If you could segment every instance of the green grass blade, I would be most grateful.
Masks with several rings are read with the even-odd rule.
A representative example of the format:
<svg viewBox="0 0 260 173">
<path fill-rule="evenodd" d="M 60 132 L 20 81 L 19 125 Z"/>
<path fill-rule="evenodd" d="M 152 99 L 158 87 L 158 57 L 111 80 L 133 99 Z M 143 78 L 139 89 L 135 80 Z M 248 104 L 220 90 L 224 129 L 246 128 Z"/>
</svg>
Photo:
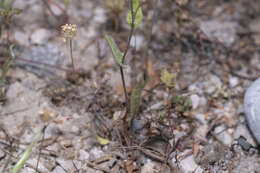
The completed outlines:
<svg viewBox="0 0 260 173">
<path fill-rule="evenodd" d="M 122 61 L 123 59 L 123 53 L 121 53 L 121 52 L 118 47 L 117 47 L 115 43 L 110 36 L 106 35 L 105 34 L 105 39 L 106 39 L 108 43 L 110 48 L 111 48 L 113 55 L 114 59 L 118 65 L 119 64 L 122 68 L 126 68 L 127 66 L 125 63 L 124 65 Z"/>
<path fill-rule="evenodd" d="M 22 156 L 13 168 L 11 173 L 17 173 L 25 163 L 27 160 L 32 149 L 39 140 L 43 134 L 43 130 L 42 129 L 34 139 L 32 142 L 26 149 Z"/>
<path fill-rule="evenodd" d="M 130 26 L 131 27 L 132 27 L 132 23 L 134 22 L 134 28 L 138 27 L 141 22 L 143 17 L 142 8 L 140 6 L 140 1 L 138 0 L 133 0 L 132 3 L 133 1 L 132 7 L 133 5 L 133 10 L 132 12 L 131 8 L 128 12 L 127 19 L 126 17 L 127 22 Z M 134 16 L 134 20 L 133 21 L 133 16 Z M 133 12 L 133 14 L 131 13 Z"/>
<path fill-rule="evenodd" d="M 6 76 L 6 74 L 11 64 L 15 58 L 15 56 L 13 50 L 14 45 L 12 43 L 12 46 L 11 44 L 9 48 L 10 56 L 7 61 L 4 65 L 2 69 L 2 74 L 0 78 L 0 85 L 3 83 Z"/>
</svg>

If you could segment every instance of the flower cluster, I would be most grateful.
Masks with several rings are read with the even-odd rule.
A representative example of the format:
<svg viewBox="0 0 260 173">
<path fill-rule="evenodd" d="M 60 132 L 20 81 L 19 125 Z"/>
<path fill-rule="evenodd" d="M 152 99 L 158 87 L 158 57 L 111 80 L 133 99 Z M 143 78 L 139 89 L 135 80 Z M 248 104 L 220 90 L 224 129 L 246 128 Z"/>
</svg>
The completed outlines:
<svg viewBox="0 0 260 173">
<path fill-rule="evenodd" d="M 77 25 L 75 24 L 66 24 L 61 26 L 63 37 L 68 38 L 74 38 L 76 34 L 77 29 Z"/>
</svg>

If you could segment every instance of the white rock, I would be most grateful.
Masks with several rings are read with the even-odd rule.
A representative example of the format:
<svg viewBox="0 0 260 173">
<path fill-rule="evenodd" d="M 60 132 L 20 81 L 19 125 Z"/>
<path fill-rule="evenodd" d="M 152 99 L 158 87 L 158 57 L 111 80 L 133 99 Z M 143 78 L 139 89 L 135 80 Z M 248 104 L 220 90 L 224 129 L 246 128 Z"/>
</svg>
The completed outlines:
<svg viewBox="0 0 260 173">
<path fill-rule="evenodd" d="M 221 126 L 216 127 L 214 131 L 214 133 L 215 133 L 218 140 L 222 141 L 225 145 L 230 146 L 231 146 L 232 142 L 232 136 L 228 134 L 224 126 L 221 125 Z"/>
<path fill-rule="evenodd" d="M 57 16 L 59 16 L 63 14 L 63 11 L 55 5 L 50 5 L 50 7 L 53 13 Z"/>
<path fill-rule="evenodd" d="M 192 104 L 192 108 L 194 109 L 198 108 L 200 101 L 200 97 L 196 94 L 192 94 L 190 97 Z"/>
<path fill-rule="evenodd" d="M 207 77 L 206 75 L 206 80 L 207 81 L 203 82 L 203 86 L 205 90 L 205 92 L 209 94 L 213 94 L 215 92 L 217 88 L 221 88 L 222 84 L 221 80 L 215 75 L 208 75 Z"/>
<path fill-rule="evenodd" d="M 199 105 L 201 106 L 205 106 L 207 103 L 207 99 L 204 97 L 200 97 L 200 101 Z"/>
<path fill-rule="evenodd" d="M 260 78 L 254 82 L 246 92 L 244 99 L 244 108 L 249 126 L 251 130 L 260 145 L 260 125 L 259 127 L 260 121 Z"/>
<path fill-rule="evenodd" d="M 44 44 L 49 40 L 51 36 L 51 32 L 48 30 L 44 28 L 39 28 L 41 29 L 37 29 L 32 33 L 31 38 L 31 43 L 36 44 Z"/>
<path fill-rule="evenodd" d="M 196 139 L 201 139 L 202 140 L 206 139 L 206 137 L 209 127 L 206 125 L 202 125 L 201 127 L 200 125 L 196 131 L 195 136 Z"/>
<path fill-rule="evenodd" d="M 238 85 L 239 83 L 239 79 L 236 77 L 229 77 L 229 84 L 231 88 L 232 86 L 232 88 Z"/>
<path fill-rule="evenodd" d="M 140 50 L 143 44 L 144 38 L 143 36 L 139 35 L 135 36 L 131 39 L 130 46 L 131 44 L 131 46 L 136 48 L 136 50 Z"/>
<path fill-rule="evenodd" d="M 180 167 L 182 168 L 184 173 L 189 173 L 195 171 L 194 173 L 202 173 L 203 171 L 195 162 L 193 156 L 194 155 L 191 155 L 189 156 L 184 159 L 180 161 Z"/>
<path fill-rule="evenodd" d="M 98 147 L 94 147 L 90 150 L 90 154 L 94 156 L 95 158 L 99 158 L 103 156 L 104 155 L 103 151 L 97 148 Z"/>
<path fill-rule="evenodd" d="M 235 131 L 233 136 L 235 140 L 236 139 L 237 139 L 241 136 L 245 137 L 248 142 L 254 146 L 256 146 L 256 142 L 255 141 L 250 133 L 249 129 L 244 125 L 240 124 L 241 125 L 238 125 Z"/>
<path fill-rule="evenodd" d="M 141 173 L 155 173 L 156 169 L 155 171 L 155 166 L 154 162 L 153 162 L 150 160 L 148 160 L 146 164 L 141 168 Z"/>
<path fill-rule="evenodd" d="M 54 173 L 67 173 L 62 169 L 64 168 L 62 168 L 59 166 L 58 166 L 51 172 Z"/>
<path fill-rule="evenodd" d="M 155 104 L 150 107 L 150 110 L 156 110 L 160 109 L 163 104 L 163 102 L 159 102 Z"/>
<path fill-rule="evenodd" d="M 89 157 L 89 153 L 82 149 L 79 151 L 79 160 L 87 160 Z"/>
<path fill-rule="evenodd" d="M 103 8 L 97 7 L 96 9 L 95 7 L 94 14 L 93 23 L 105 23 L 106 22 L 106 18 L 105 11 Z"/>
<path fill-rule="evenodd" d="M 204 114 L 198 114 L 200 113 L 194 115 L 195 120 L 196 118 L 200 123 L 204 124 L 207 124 L 207 121 Z"/>
<path fill-rule="evenodd" d="M 17 30 L 15 30 L 14 33 L 14 37 L 17 43 L 24 46 L 29 46 L 29 37 L 26 32 Z"/>
<path fill-rule="evenodd" d="M 192 92 L 200 94 L 203 94 L 202 87 L 200 83 L 194 83 L 190 85 L 189 85 L 188 89 L 191 93 Z"/>
<path fill-rule="evenodd" d="M 208 21 L 204 21 L 200 23 L 200 27 L 203 32 L 208 36 L 211 38 L 214 37 L 218 39 L 219 41 L 224 43 L 228 46 L 229 46 L 233 43 L 234 43 L 237 37 L 236 34 L 236 30 L 238 26 L 237 23 L 232 22 L 228 21 L 223 21 L 215 20 L 212 20 Z"/>
<path fill-rule="evenodd" d="M 3 158 L 6 154 L 1 150 L 0 151 L 0 158 Z"/>
<path fill-rule="evenodd" d="M 10 86 L 8 90 L 7 95 L 6 95 L 8 99 L 13 99 L 17 98 L 18 95 L 23 93 L 25 89 L 20 82 L 16 82 Z"/>
</svg>

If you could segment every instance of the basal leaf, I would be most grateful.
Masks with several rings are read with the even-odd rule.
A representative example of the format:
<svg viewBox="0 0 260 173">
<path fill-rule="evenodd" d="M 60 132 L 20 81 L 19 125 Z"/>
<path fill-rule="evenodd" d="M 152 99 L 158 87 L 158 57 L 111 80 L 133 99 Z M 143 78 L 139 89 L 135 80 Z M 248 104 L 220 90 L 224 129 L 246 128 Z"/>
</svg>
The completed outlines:
<svg viewBox="0 0 260 173">
<path fill-rule="evenodd" d="M 132 27 L 132 21 L 133 23 L 134 22 L 134 29 L 135 28 L 141 23 L 143 16 L 142 12 L 142 8 L 140 6 L 140 1 L 138 0 L 132 0 L 133 4 L 132 3 L 133 10 L 132 12 L 131 8 L 128 12 L 127 19 L 126 19 L 128 24 Z M 134 21 L 133 21 L 133 15 L 134 16 Z M 133 12 L 133 14 L 131 13 Z"/>
<path fill-rule="evenodd" d="M 0 77 L 0 83 L 1 85 L 4 81 L 8 70 L 12 62 L 14 61 L 15 57 L 13 50 L 14 45 L 13 44 L 9 46 L 9 51 L 10 55 L 8 59 L 3 66 L 2 71 L 2 75 Z"/>
<path fill-rule="evenodd" d="M 123 54 L 116 45 L 115 43 L 110 36 L 106 35 L 105 34 L 105 39 L 106 39 L 108 43 L 110 48 L 111 48 L 113 55 L 114 58 L 117 63 L 123 68 L 127 67 L 127 66 L 125 63 L 124 65 L 122 61 L 123 57 Z"/>
<path fill-rule="evenodd" d="M 130 104 L 130 115 L 127 119 L 128 123 L 130 123 L 137 113 L 139 108 L 140 100 L 142 92 L 142 91 L 147 83 L 147 81 L 146 81 L 143 80 L 139 81 L 132 91 L 131 93 Z"/>
</svg>

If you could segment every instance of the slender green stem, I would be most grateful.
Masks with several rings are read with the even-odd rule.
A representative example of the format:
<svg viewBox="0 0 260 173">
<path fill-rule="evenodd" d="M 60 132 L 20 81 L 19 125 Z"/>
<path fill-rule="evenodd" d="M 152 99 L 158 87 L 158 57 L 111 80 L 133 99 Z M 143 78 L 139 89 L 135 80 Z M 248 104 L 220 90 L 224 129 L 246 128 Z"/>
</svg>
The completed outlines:
<svg viewBox="0 0 260 173">
<path fill-rule="evenodd" d="M 123 87 L 124 91 L 125 99 L 127 107 L 128 109 L 128 97 L 126 87 L 124 75 L 123 69 L 120 65 L 120 71 L 122 82 Z"/>
<path fill-rule="evenodd" d="M 125 59 L 130 46 L 130 42 L 134 31 L 134 19 L 135 19 L 134 15 L 131 15 L 134 17 L 132 17 L 132 21 L 130 33 L 128 38 L 127 47 L 124 52 L 122 59 L 122 63 L 124 64 L 125 63 Z M 125 98 L 126 106 L 127 112 L 129 108 L 129 103 L 126 87 L 125 81 L 123 68 L 121 67 L 120 66 L 120 71 L 123 87 Z M 130 7 L 132 14 L 133 14 L 134 14 L 133 9 L 133 4 L 132 0 L 130 0 Z"/>
<path fill-rule="evenodd" d="M 130 33 L 128 38 L 127 47 L 123 55 L 122 62 L 124 64 L 127 53 L 130 47 L 130 42 L 132 38 L 134 30 L 134 26 L 135 14 L 133 10 L 133 4 L 132 0 L 130 0 L 130 8 L 132 15 L 132 21 L 131 26 Z"/>
<path fill-rule="evenodd" d="M 70 50 L 70 56 L 72 64 L 73 72 L 75 72 L 75 68 L 73 55 L 72 44 L 72 40 L 73 39 L 69 38 Z"/>
<path fill-rule="evenodd" d="M 8 70 L 11 64 L 15 58 L 15 56 L 13 52 L 13 49 L 14 45 L 11 45 L 9 48 L 10 56 L 4 65 L 2 70 L 2 74 L 0 78 L 0 85 L 3 84 L 4 81 Z"/>
</svg>

